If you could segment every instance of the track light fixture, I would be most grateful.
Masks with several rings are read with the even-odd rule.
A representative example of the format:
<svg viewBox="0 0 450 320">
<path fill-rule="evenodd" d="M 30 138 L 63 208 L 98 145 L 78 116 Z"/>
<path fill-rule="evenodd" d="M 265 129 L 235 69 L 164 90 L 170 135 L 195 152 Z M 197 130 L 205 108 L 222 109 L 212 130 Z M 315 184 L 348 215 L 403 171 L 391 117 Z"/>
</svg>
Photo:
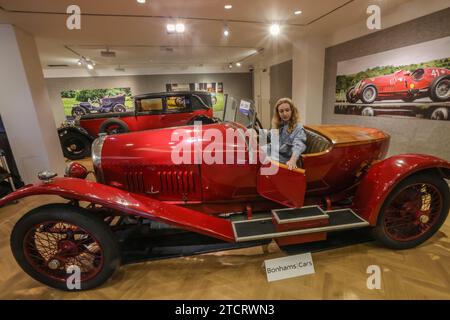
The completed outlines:
<svg viewBox="0 0 450 320">
<path fill-rule="evenodd" d="M 166 25 L 166 27 L 167 33 L 171 34 L 176 33 L 184 33 L 185 31 L 185 26 L 183 23 L 179 23 L 173 24 L 174 23 L 170 23 Z"/>
<path fill-rule="evenodd" d="M 95 62 L 91 60 L 84 57 L 82 57 L 78 60 L 77 64 L 80 66 L 83 66 L 87 68 L 89 70 L 93 70 L 95 66 Z"/>
</svg>

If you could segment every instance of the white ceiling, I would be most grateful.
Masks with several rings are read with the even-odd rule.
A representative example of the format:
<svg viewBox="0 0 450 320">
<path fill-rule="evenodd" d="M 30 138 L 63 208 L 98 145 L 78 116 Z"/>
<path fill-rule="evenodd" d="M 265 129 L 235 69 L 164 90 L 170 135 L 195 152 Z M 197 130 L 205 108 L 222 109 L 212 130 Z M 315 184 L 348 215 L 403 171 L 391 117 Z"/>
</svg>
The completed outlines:
<svg viewBox="0 0 450 320">
<path fill-rule="evenodd" d="M 70 68 L 83 68 L 76 65 L 79 56 L 70 51 L 67 47 L 84 56 L 93 59 L 97 64 L 96 68 L 135 67 L 144 67 L 172 65 L 211 66 L 221 67 L 225 70 L 228 63 L 244 60 L 242 71 L 259 56 L 249 57 L 262 48 L 269 54 L 289 50 L 294 41 L 305 34 L 322 36 L 366 18 L 366 9 L 369 3 L 379 4 L 384 12 L 390 12 L 408 0 L 280 0 L 147 0 L 147 4 L 140 4 L 133 0 L 0 0 L 0 23 L 11 23 L 35 36 L 43 68 L 48 69 L 48 65 L 68 64 Z M 67 30 L 66 25 L 66 9 L 71 3 L 80 6 L 82 15 L 81 30 Z M 169 35 L 164 28 L 169 21 L 179 21 L 186 24 L 186 32 L 182 35 Z M 268 35 L 268 27 L 272 21 L 282 24 L 282 34 L 275 38 Z M 99 52 L 107 48 L 117 53 L 115 58 L 102 58 Z M 231 37 L 223 38 L 222 31 L 225 23 L 230 27 Z M 224 4 L 233 4 L 233 9 L 224 10 Z M 302 10 L 302 14 L 298 16 L 294 15 L 294 10 Z"/>
</svg>

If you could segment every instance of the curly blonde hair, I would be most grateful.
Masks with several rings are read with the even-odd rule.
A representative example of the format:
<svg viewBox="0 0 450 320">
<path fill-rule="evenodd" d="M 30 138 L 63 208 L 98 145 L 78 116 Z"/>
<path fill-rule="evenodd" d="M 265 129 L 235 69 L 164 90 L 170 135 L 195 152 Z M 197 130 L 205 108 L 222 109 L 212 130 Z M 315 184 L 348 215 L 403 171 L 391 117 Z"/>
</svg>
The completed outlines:
<svg viewBox="0 0 450 320">
<path fill-rule="evenodd" d="M 288 131 L 290 134 L 294 130 L 296 126 L 299 121 L 299 112 L 298 110 L 291 99 L 287 98 L 281 98 L 276 102 L 273 115 L 272 122 L 272 128 L 274 129 L 278 129 L 282 126 L 282 122 L 283 122 L 279 114 L 278 109 L 279 106 L 285 103 L 289 104 L 292 113 L 289 122 Z"/>
</svg>

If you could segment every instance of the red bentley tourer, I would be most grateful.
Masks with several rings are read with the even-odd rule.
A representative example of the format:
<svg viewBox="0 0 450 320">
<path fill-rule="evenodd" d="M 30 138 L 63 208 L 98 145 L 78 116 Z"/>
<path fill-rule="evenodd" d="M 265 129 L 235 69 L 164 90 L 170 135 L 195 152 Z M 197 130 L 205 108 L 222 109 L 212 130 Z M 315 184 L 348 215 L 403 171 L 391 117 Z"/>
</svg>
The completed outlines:
<svg viewBox="0 0 450 320">
<path fill-rule="evenodd" d="M 393 74 L 381 76 L 373 78 L 367 78 L 362 80 L 348 90 L 346 96 L 348 102 L 355 103 L 359 100 L 366 104 L 370 104 L 376 101 L 383 100 L 395 100 L 400 99 L 406 102 L 411 102 L 419 98 L 428 97 L 435 102 L 439 102 L 450 101 L 450 70 L 443 68 L 420 68 L 411 72 L 402 70 L 397 71 Z"/>
<path fill-rule="evenodd" d="M 51 203 L 31 210 L 16 223 L 11 236 L 11 246 L 15 259 L 25 272 L 42 283 L 63 290 L 69 290 L 66 281 L 75 267 L 79 269 L 81 285 L 77 289 L 88 289 L 102 285 L 121 265 L 121 250 L 116 236 L 120 233 L 134 228 L 145 234 L 151 234 L 155 223 L 187 230 L 231 243 L 274 239 L 280 246 L 326 240 L 327 233 L 364 227 L 371 228 L 377 241 L 393 250 L 411 248 L 419 245 L 434 235 L 444 222 L 449 212 L 450 191 L 445 179 L 450 179 L 450 162 L 433 156 L 421 154 L 402 154 L 386 158 L 390 136 L 377 129 L 345 125 L 328 125 L 306 126 L 307 148 L 299 162 L 300 169 L 290 170 L 283 164 L 268 160 L 261 147 L 261 137 L 256 145 L 243 134 L 246 128 L 260 128 L 251 101 L 237 100 L 228 97 L 224 119 L 212 124 L 159 129 L 98 137 L 93 143 L 92 156 L 97 182 L 86 180 L 87 170 L 79 164 L 73 163 L 68 166 L 65 177 L 57 178 L 51 171 L 38 174 L 43 183 L 26 186 L 0 199 L 0 206 L 24 197 L 39 195 L 59 195 L 64 203 Z M 239 162 L 228 162 L 189 161 L 179 164 L 176 159 L 180 145 L 184 159 L 216 157 L 220 161 L 225 155 L 242 156 Z M 214 137 L 233 137 L 223 141 Z"/>
</svg>

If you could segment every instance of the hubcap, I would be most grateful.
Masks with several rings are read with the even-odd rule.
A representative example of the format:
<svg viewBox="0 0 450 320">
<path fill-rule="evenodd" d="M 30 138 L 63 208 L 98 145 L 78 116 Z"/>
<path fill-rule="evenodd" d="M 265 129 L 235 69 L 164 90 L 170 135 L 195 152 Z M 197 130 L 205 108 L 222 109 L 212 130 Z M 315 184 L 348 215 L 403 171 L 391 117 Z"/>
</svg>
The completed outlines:
<svg viewBox="0 0 450 320">
<path fill-rule="evenodd" d="M 364 92 L 364 94 L 365 100 L 370 101 L 372 101 L 375 95 L 375 92 L 373 88 L 367 88 Z"/>
<path fill-rule="evenodd" d="M 425 224 L 428 223 L 429 219 L 430 218 L 426 215 L 421 215 L 419 219 L 421 223 Z"/>
<path fill-rule="evenodd" d="M 51 270 L 55 270 L 59 268 L 60 267 L 60 263 L 57 259 L 53 259 L 49 261 L 48 266 Z"/>
</svg>

